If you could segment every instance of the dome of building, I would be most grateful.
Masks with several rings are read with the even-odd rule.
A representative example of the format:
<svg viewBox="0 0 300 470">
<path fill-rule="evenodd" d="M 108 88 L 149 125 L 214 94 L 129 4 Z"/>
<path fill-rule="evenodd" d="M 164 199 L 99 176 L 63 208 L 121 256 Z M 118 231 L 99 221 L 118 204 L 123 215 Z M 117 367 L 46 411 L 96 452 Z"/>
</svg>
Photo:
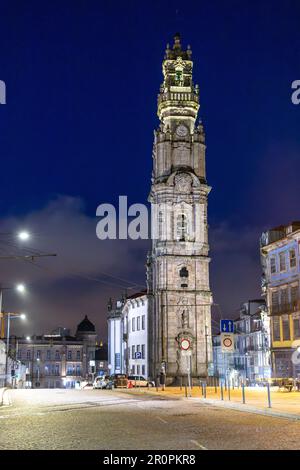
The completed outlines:
<svg viewBox="0 0 300 470">
<path fill-rule="evenodd" d="M 82 321 L 78 324 L 77 328 L 77 332 L 95 332 L 95 325 L 88 319 L 87 314 Z"/>
</svg>

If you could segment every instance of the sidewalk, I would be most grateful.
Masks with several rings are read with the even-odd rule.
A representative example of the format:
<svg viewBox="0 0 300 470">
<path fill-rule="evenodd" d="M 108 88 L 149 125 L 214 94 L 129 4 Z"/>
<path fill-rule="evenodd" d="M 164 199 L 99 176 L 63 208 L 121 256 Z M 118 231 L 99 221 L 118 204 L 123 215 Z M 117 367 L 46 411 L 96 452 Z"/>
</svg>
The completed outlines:
<svg viewBox="0 0 300 470">
<path fill-rule="evenodd" d="M 243 411 L 265 414 L 273 416 L 280 416 L 292 419 L 300 419 L 300 392 L 296 392 L 278 391 L 277 387 L 271 388 L 271 408 L 268 407 L 268 403 L 267 388 L 250 388 L 252 387 L 245 388 L 245 405 L 242 401 L 242 388 L 230 389 L 230 401 L 228 390 L 223 389 L 223 393 L 224 401 L 221 400 L 221 392 L 220 387 L 215 388 L 213 387 L 207 387 L 206 392 L 206 399 L 202 394 L 202 388 L 195 385 L 191 391 L 187 390 L 188 398 L 185 397 L 185 387 L 168 387 L 163 391 L 156 391 L 156 388 L 151 389 L 131 389 L 130 391 L 135 394 L 145 393 L 157 396 L 171 397 L 181 399 L 190 399 L 194 400 L 198 399 L 202 402 L 224 407 L 237 409 Z"/>
</svg>

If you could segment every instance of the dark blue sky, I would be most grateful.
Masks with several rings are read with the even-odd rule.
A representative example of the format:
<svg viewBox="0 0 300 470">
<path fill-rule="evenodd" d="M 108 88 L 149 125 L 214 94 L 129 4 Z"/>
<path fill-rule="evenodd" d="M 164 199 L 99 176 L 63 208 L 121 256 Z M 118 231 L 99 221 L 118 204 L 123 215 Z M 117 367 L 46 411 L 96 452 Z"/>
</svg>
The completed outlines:
<svg viewBox="0 0 300 470">
<path fill-rule="evenodd" d="M 184 45 L 190 44 L 193 52 L 195 82 L 200 84 L 201 115 L 206 129 L 208 181 L 213 187 L 209 200 L 212 253 L 212 283 L 216 299 L 228 315 L 233 315 L 233 309 L 242 301 L 259 294 L 259 264 L 258 239 L 262 230 L 270 226 L 299 219 L 300 121 L 300 107 L 291 103 L 291 82 L 300 78 L 300 5 L 299 1 L 143 1 L 72 1 L 0 1 L 0 78 L 7 84 L 7 106 L 0 106 L 0 137 L 1 183 L 0 215 L 5 222 L 14 216 L 11 226 L 18 226 L 35 212 L 35 231 L 47 238 L 47 207 L 54 201 L 63 212 L 67 199 L 80 198 L 84 206 L 80 208 L 81 216 L 94 217 L 97 205 L 103 202 L 115 202 L 119 194 L 128 194 L 129 203 L 146 201 L 150 186 L 153 128 L 157 125 L 156 98 L 162 78 L 161 65 L 167 41 L 172 42 L 174 33 L 179 31 Z M 136 282 L 143 282 L 144 261 L 140 247 L 136 258 L 120 271 Z M 91 304 L 88 300 L 81 308 L 90 311 L 96 322 L 98 305 L 104 306 L 107 296 L 107 291 L 100 291 Z M 49 289 L 57 288 L 56 281 L 67 284 L 68 288 L 56 310 L 62 313 L 68 296 L 74 296 L 67 280 L 61 274 L 57 281 L 52 280 Z M 67 244 L 72 243 L 73 233 L 61 225 Z M 42 246 L 47 251 L 54 247 L 53 239 L 49 238 Z M 74 304 L 70 309 L 77 321 L 81 314 Z M 110 266 L 110 274 L 119 276 L 116 264 Z M 57 203 L 58 194 L 63 200 L 63 206 Z M 42 291 L 48 308 L 49 300 Z M 78 267 L 75 255 L 73 262 Z"/>
</svg>

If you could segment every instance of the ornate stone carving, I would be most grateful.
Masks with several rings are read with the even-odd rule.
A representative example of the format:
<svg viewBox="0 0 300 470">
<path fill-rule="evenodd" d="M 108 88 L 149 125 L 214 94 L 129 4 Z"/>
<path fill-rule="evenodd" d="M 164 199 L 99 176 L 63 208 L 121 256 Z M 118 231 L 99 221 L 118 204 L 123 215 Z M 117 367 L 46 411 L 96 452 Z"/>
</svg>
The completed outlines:
<svg viewBox="0 0 300 470">
<path fill-rule="evenodd" d="M 184 194 L 192 192 L 191 191 L 192 185 L 192 179 L 190 175 L 185 173 L 180 173 L 175 176 L 175 189 L 177 192 L 186 193 Z"/>
</svg>

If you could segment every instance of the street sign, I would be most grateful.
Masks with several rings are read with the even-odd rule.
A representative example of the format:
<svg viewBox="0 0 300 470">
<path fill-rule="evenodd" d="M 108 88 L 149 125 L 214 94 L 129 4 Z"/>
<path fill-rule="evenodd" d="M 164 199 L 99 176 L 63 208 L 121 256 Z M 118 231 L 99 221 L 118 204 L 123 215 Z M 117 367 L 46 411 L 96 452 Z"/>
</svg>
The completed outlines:
<svg viewBox="0 0 300 470">
<path fill-rule="evenodd" d="M 232 320 L 225 319 L 221 319 L 223 320 L 220 320 L 220 329 L 221 333 L 234 333 L 234 324 Z"/>
<path fill-rule="evenodd" d="M 230 333 L 221 333 L 221 350 L 226 353 L 229 352 L 233 352 L 234 350 L 234 334 Z"/>
<path fill-rule="evenodd" d="M 142 353 L 140 352 L 135 352 L 134 355 L 134 359 L 142 359 Z"/>
<path fill-rule="evenodd" d="M 181 349 L 185 351 L 189 350 L 190 348 L 190 343 L 189 339 L 185 338 L 184 337 L 181 341 Z"/>
</svg>

